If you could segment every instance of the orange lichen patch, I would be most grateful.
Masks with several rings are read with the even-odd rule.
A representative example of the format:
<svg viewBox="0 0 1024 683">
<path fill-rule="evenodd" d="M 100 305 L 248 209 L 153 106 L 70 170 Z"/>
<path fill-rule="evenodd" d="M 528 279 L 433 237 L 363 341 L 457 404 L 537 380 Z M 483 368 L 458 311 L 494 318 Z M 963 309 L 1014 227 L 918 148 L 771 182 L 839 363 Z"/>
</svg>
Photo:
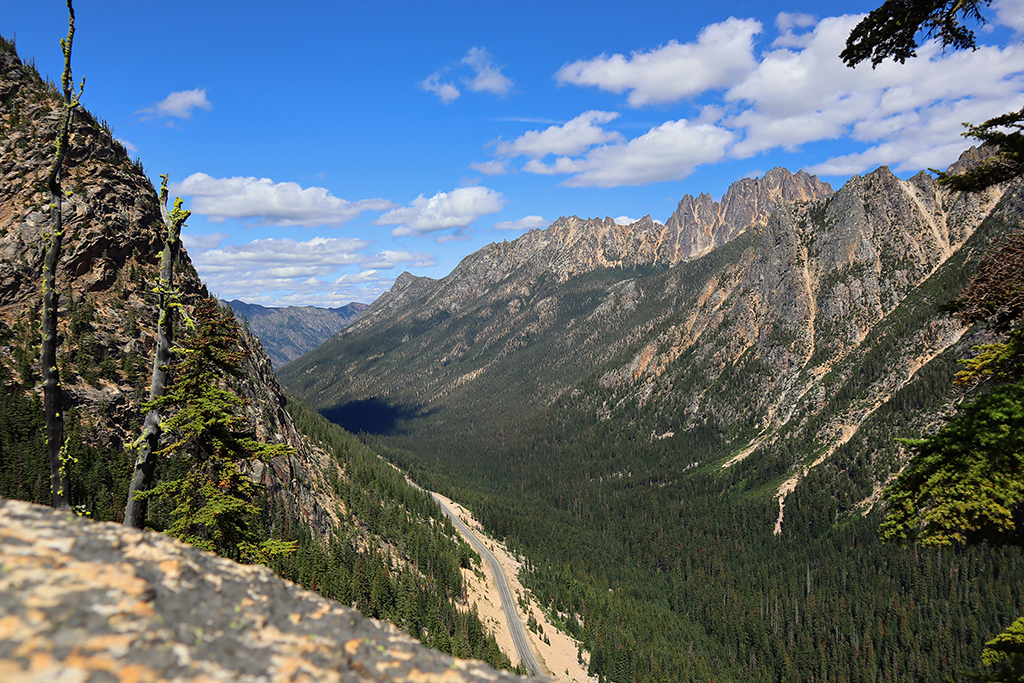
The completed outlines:
<svg viewBox="0 0 1024 683">
<path fill-rule="evenodd" d="M 289 622 L 290 620 L 292 624 L 298 625 L 302 618 L 301 614 L 296 613 L 292 613 L 288 615 Z"/>
<path fill-rule="evenodd" d="M 82 679 L 88 678 L 89 673 L 100 671 L 107 672 L 116 678 L 122 683 L 147 683 L 158 680 L 160 677 L 156 671 L 143 665 L 135 664 L 123 665 L 116 656 L 108 652 L 102 652 L 90 655 L 82 655 L 77 648 L 66 657 L 61 664 L 64 669 L 70 671 L 82 672 Z"/>
<path fill-rule="evenodd" d="M 293 683 L 306 682 L 327 683 L 341 680 L 340 672 L 316 666 L 305 660 L 292 656 L 273 656 L 272 661 L 273 667 L 271 673 L 272 680 Z"/>
<path fill-rule="evenodd" d="M 287 633 L 282 632 L 272 625 L 261 629 L 252 634 L 251 642 L 261 646 L 265 643 L 278 649 L 282 649 L 289 652 L 309 654 L 316 652 L 323 642 L 322 637 Z"/>
<path fill-rule="evenodd" d="M 406 661 L 413 659 L 414 654 L 410 652 L 401 650 L 396 650 L 391 653 L 391 655 L 395 660 Z"/>
<path fill-rule="evenodd" d="M 160 676 L 152 669 L 143 665 L 133 664 L 129 664 L 122 667 L 119 671 L 113 672 L 118 678 L 121 683 L 147 683 L 150 681 L 160 680 Z"/>
<path fill-rule="evenodd" d="M 29 672 L 42 674 L 44 671 L 58 667 L 58 663 L 49 652 L 41 651 L 31 652 L 29 659 Z M 18 656 L 16 652 L 14 656 Z"/>
<path fill-rule="evenodd" d="M 344 650 L 348 655 L 353 656 L 357 653 L 359 647 L 364 641 L 364 639 L 358 638 L 347 641 L 343 646 Z"/>
<path fill-rule="evenodd" d="M 0 680 L 11 683 L 15 681 L 28 680 L 25 676 L 25 669 L 17 662 L 8 659 L 0 658 Z"/>
<path fill-rule="evenodd" d="M 42 610 L 31 608 L 26 609 L 25 615 L 30 623 L 37 625 L 46 623 L 47 619 L 46 615 Z"/>
<path fill-rule="evenodd" d="M 144 560 L 157 566 L 162 561 L 167 561 L 168 554 L 166 549 L 143 542 L 145 539 L 145 535 L 137 530 L 133 530 L 125 529 L 126 533 L 131 534 L 125 540 L 125 545 L 123 554 L 125 558 L 136 560 Z"/>
<path fill-rule="evenodd" d="M 331 605 L 325 603 L 320 606 L 321 607 L 311 614 L 307 615 L 308 619 L 318 620 L 331 612 Z"/>
<path fill-rule="evenodd" d="M 34 633 L 30 633 L 22 639 L 21 643 L 12 653 L 13 656 L 20 658 L 34 658 L 36 654 L 48 651 L 53 650 L 55 644 L 48 638 Z"/>
<path fill-rule="evenodd" d="M 79 648 L 75 648 L 72 652 L 65 656 L 61 664 L 70 669 L 79 669 L 91 671 L 102 671 L 113 672 L 118 665 L 118 659 L 114 657 L 109 653 L 105 652 L 83 655 Z"/>
<path fill-rule="evenodd" d="M 109 589 L 133 596 L 143 595 L 149 587 L 148 582 L 136 575 L 132 566 L 127 563 L 80 562 L 62 569 L 58 571 L 50 583 L 59 585 L 60 594 L 64 595 L 69 588 L 84 585 L 92 588 Z"/>
<path fill-rule="evenodd" d="M 204 576 L 205 580 L 210 583 L 215 587 L 215 590 L 220 590 L 224 581 L 220 575 L 209 573 Z"/>
<path fill-rule="evenodd" d="M 168 585 L 172 582 L 176 582 L 181 573 L 181 564 L 179 560 L 173 559 L 169 559 L 160 562 L 158 566 L 164 577 L 164 584 Z"/>
<path fill-rule="evenodd" d="M 28 627 L 19 617 L 12 615 L 0 617 L 0 641 L 10 641 L 25 633 Z"/>
<path fill-rule="evenodd" d="M 81 647 L 85 650 L 90 651 L 97 651 L 104 650 L 109 651 L 115 656 L 122 656 L 127 653 L 135 636 L 126 634 L 101 634 L 88 637 Z"/>
<path fill-rule="evenodd" d="M 462 676 L 455 669 L 448 669 L 444 673 L 428 672 L 424 672 L 417 669 L 412 669 L 406 677 L 396 677 L 394 680 L 399 683 L 406 680 L 410 683 L 454 683 L 463 680 Z"/>
<path fill-rule="evenodd" d="M 383 673 L 391 669 L 401 666 L 401 663 L 396 661 L 380 661 L 375 664 L 375 668 L 379 671 Z"/>
</svg>

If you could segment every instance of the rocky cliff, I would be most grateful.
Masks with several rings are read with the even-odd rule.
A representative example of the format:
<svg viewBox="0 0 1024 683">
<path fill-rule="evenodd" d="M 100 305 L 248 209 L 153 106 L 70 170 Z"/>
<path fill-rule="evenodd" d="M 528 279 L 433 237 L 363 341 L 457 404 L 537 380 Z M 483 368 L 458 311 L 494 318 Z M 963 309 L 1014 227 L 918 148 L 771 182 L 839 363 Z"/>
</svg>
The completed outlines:
<svg viewBox="0 0 1024 683">
<path fill-rule="evenodd" d="M 139 435 L 142 415 L 141 403 L 148 395 L 157 313 L 152 289 L 156 283 L 164 234 L 156 193 L 139 162 L 131 160 L 108 128 L 84 109 L 76 114 L 64 176 L 66 236 L 57 278 L 61 342 L 58 357 L 66 403 L 65 417 L 91 443 L 118 454 Z M 0 213 L 0 386 L 12 379 L 11 391 L 39 392 L 37 354 L 43 231 L 49 229 L 47 173 L 52 157 L 57 114 L 55 89 L 19 59 L 8 42 L 0 52 Z M 280 496 L 319 533 L 325 533 L 335 518 L 322 477 L 330 457 L 302 441 L 284 407 L 286 401 L 261 345 L 252 335 L 243 334 L 248 366 L 239 388 L 246 399 L 250 426 L 260 439 L 295 446 L 295 456 L 277 459 L 265 467 L 256 464 L 254 472 L 274 495 Z M 176 285 L 186 309 L 209 294 L 183 249 L 175 269 Z M 47 485 L 37 481 L 33 487 L 46 498 Z M 110 503 L 123 510 L 124 501 Z"/>
<path fill-rule="evenodd" d="M 731 185 L 720 202 L 716 202 L 705 192 L 696 197 L 685 195 L 665 224 L 666 231 L 673 236 L 673 261 L 688 260 L 705 254 L 712 249 L 729 241 L 748 228 L 765 224 L 777 203 L 804 202 L 829 196 L 833 191 L 830 185 L 802 171 L 792 174 L 782 168 L 775 168 L 760 178 L 745 178 Z"/>
<path fill-rule="evenodd" d="M 629 225 L 620 225 L 612 218 L 561 217 L 544 230 L 533 230 L 510 242 L 493 243 L 466 257 L 450 275 L 437 282 L 403 273 L 390 292 L 377 299 L 357 324 L 358 329 L 365 329 L 396 314 L 405 316 L 409 309 L 398 312 L 413 295 L 429 290 L 429 295 L 415 314 L 419 319 L 429 318 L 439 311 L 454 312 L 488 294 L 492 286 L 499 288 L 499 296 L 516 299 L 515 289 L 525 281 L 548 275 L 561 281 L 601 269 L 627 269 L 664 267 L 699 256 L 750 228 L 764 226 L 773 207 L 781 201 L 804 201 L 831 196 L 832 187 L 803 172 L 792 174 L 779 167 L 759 179 L 744 179 L 731 186 L 719 204 L 703 193 L 697 201 L 687 194 L 666 223 L 655 222 L 649 215 Z"/>
<path fill-rule="evenodd" d="M 6 683 L 26 683 L 47 680 L 190 681 L 389 681 L 415 683 L 505 682 L 525 679 L 494 670 L 481 662 L 455 659 L 426 648 L 394 628 L 277 578 L 267 567 L 237 564 L 159 534 L 91 521 L 30 504 L 0 499 L 0 672 Z"/>
</svg>

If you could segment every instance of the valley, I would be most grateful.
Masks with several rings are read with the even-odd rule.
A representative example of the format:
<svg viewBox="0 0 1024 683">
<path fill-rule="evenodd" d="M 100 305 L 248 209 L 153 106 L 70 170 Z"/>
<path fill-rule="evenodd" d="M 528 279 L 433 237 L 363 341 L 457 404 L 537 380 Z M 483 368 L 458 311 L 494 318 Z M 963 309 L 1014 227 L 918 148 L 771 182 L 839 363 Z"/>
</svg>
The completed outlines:
<svg viewBox="0 0 1024 683">
<path fill-rule="evenodd" d="M 372 672 L 362 660 L 388 648 L 361 638 L 273 645 L 329 658 L 334 676 L 418 681 L 507 680 L 509 671 L 571 683 L 634 683 L 762 680 L 783 683 L 922 683 L 983 673 L 978 653 L 1024 611 L 1024 559 L 1020 552 L 1020 440 L 1024 419 L 1017 387 L 1024 348 L 1019 273 L 992 276 L 975 317 L 965 317 L 962 294 L 1024 223 L 1024 180 L 1014 176 L 976 192 L 957 189 L 925 170 L 910 176 L 881 166 L 834 186 L 807 172 L 780 167 L 734 181 L 721 196 L 685 194 L 666 219 L 564 216 L 479 248 L 439 279 L 403 272 L 376 300 L 328 309 L 217 301 L 170 231 L 168 201 L 104 121 L 77 107 L 61 157 L 54 157 L 53 124 L 61 93 L 0 37 L 0 497 L 37 504 L 0 502 L 5 521 L 64 539 L 47 546 L 5 529 L 4 576 L 17 564 L 7 597 L 41 578 L 37 559 L 53 569 L 75 556 L 85 602 L 58 618 L 52 603 L 38 638 L 0 617 L 0 669 L 30 681 L 58 644 L 68 662 L 87 644 L 105 651 L 88 662 L 113 677 L 118 654 L 258 681 L 244 655 L 256 632 L 317 634 L 319 617 L 379 620 L 397 656 Z M 109 582 L 103 559 L 89 558 L 100 538 L 104 557 L 132 556 L 117 567 L 132 592 L 131 609 L 173 632 L 173 653 L 140 632 L 98 642 L 80 625 L 92 618 L 119 629 L 127 613 L 89 608 L 90 580 Z M 952 511 L 885 494 L 939 433 L 978 475 L 963 487 L 949 468 L 916 476 L 956 488 Z M 425 252 L 362 252 L 369 240 L 316 237 L 310 243 L 367 270 L 333 283 L 377 281 L 394 263 L 433 263 Z M 375 209 L 397 239 L 414 230 L 391 220 L 431 201 L 422 195 L 407 208 L 382 198 L 359 205 L 291 184 L 280 197 L 307 197 L 349 217 Z M 125 521 L 147 413 L 155 416 L 155 479 L 144 486 L 141 531 L 93 523 Z M 209 573 L 180 624 L 162 624 L 178 607 L 163 589 L 178 579 L 178 562 L 226 568 L 231 580 Z M 40 330 L 44 242 L 68 238 L 53 262 L 56 334 Z M 947 173 L 977 172 L 997 157 L 988 147 L 967 149 Z M 946 431 L 952 418 L 994 396 L 1006 401 L 967 416 L 971 441 Z M 209 247 L 205 258 L 261 261 L 258 237 L 244 249 Z M 879 535 L 894 509 L 920 523 L 889 544 Z M 271 298 L 301 267 L 280 266 L 253 294 Z M 921 537 L 927 512 L 969 538 Z M 497 212 L 506 200 L 471 182 L 459 188 Z M 313 669 L 309 661 L 277 659 L 272 664 L 298 678 Z M 288 227 L 309 227 L 283 201 L 273 207 Z M 986 514 L 1003 524 L 991 539 L 971 525 Z M 153 537 L 162 559 L 159 576 L 146 567 Z M 64 431 L 51 463 L 50 428 L 56 418 Z M 437 242 L 458 240 L 467 224 L 451 223 Z M 249 575 L 285 606 L 244 587 Z M 270 188 L 271 180 L 237 177 L 233 184 Z M 206 603 L 221 605 L 203 626 L 195 621 Z M 424 672 L 407 662 L 412 657 L 436 658 Z M 996 466 L 978 456 L 995 439 Z M 60 410 L 43 411 L 44 384 Z M 16 619 L 33 620 L 30 596 Z M 221 244 L 219 232 L 190 244 Z M 54 361 L 39 360 L 52 341 Z M 271 607 L 247 612 L 255 598 Z M 170 534 L 209 553 L 163 538 Z"/>
<path fill-rule="evenodd" d="M 961 399 L 950 385 L 957 361 L 979 337 L 938 308 L 957 295 L 989 241 L 1020 223 L 1024 202 L 1016 185 L 974 195 L 946 191 L 924 173 L 903 181 L 882 167 L 839 188 L 774 203 L 772 211 L 736 210 L 759 194 L 730 191 L 734 215 L 755 218 L 709 249 L 706 228 L 673 217 L 674 235 L 648 218 L 624 228 L 609 220 L 565 218 L 511 242 L 493 244 L 470 256 L 441 281 L 405 275 L 344 332 L 278 372 L 286 385 L 424 485 L 466 505 L 489 532 L 526 558 L 522 581 L 549 612 L 567 615 L 560 625 L 590 652 L 588 672 L 603 681 L 765 677 L 780 679 L 859 680 L 908 678 L 929 680 L 970 664 L 970 650 L 1021 607 L 1020 583 L 974 584 L 980 564 L 999 563 L 1001 576 L 1019 576 L 1024 567 L 1014 552 L 973 549 L 924 554 L 879 543 L 877 491 L 901 469 L 907 455 L 895 438 L 926 432 Z M 778 168 L 769 182 L 780 189 L 809 183 Z M 940 570 L 949 580 L 925 598 L 918 589 Z M 958 163 L 967 168 L 979 158 L 972 150 Z M 981 608 L 967 616 L 963 595 Z"/>
</svg>

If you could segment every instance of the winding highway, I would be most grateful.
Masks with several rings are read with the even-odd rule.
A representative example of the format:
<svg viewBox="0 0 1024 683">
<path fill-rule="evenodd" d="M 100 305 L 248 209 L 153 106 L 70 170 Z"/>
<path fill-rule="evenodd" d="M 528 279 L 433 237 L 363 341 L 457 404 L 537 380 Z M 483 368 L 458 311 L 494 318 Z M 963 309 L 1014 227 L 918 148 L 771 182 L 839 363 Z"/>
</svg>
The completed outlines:
<svg viewBox="0 0 1024 683">
<path fill-rule="evenodd" d="M 539 676 L 544 675 L 531 650 L 522 622 L 519 617 L 516 604 L 503 570 L 497 559 L 484 544 L 457 516 L 442 498 L 432 492 L 430 493 L 456 527 L 469 541 L 474 548 L 490 565 L 494 574 L 503 608 L 516 651 L 528 674 Z"/>
</svg>

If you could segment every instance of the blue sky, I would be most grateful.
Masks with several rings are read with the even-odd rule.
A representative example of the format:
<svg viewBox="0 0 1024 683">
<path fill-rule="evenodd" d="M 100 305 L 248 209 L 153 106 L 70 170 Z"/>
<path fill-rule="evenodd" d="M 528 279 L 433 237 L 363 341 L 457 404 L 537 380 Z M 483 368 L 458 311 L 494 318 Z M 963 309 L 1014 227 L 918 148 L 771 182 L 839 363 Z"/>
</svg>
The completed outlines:
<svg viewBox="0 0 1024 683">
<path fill-rule="evenodd" d="M 994 0 L 976 52 L 945 53 L 928 44 L 912 62 L 846 69 L 837 56 L 852 25 L 881 1 L 844 3 L 841 11 L 822 12 L 829 3 L 796 1 L 650 2 L 288 2 L 79 2 L 73 60 L 75 79 L 87 78 L 82 104 L 108 123 L 155 181 L 165 172 L 193 214 L 183 235 L 191 257 L 214 294 L 266 305 L 308 304 L 326 306 L 373 301 L 402 271 L 442 278 L 465 256 L 488 243 L 513 238 L 565 215 L 666 220 L 684 195 L 707 192 L 718 200 L 732 182 L 779 166 L 814 173 L 838 189 L 849 177 L 886 164 L 904 178 L 925 167 L 946 167 L 969 145 L 960 125 L 1024 107 L 1024 0 Z M 58 41 L 67 33 L 66 4 L 55 0 L 10 3 L 0 15 L 0 34 L 16 40 L 19 54 L 56 81 L 63 65 Z"/>
</svg>

